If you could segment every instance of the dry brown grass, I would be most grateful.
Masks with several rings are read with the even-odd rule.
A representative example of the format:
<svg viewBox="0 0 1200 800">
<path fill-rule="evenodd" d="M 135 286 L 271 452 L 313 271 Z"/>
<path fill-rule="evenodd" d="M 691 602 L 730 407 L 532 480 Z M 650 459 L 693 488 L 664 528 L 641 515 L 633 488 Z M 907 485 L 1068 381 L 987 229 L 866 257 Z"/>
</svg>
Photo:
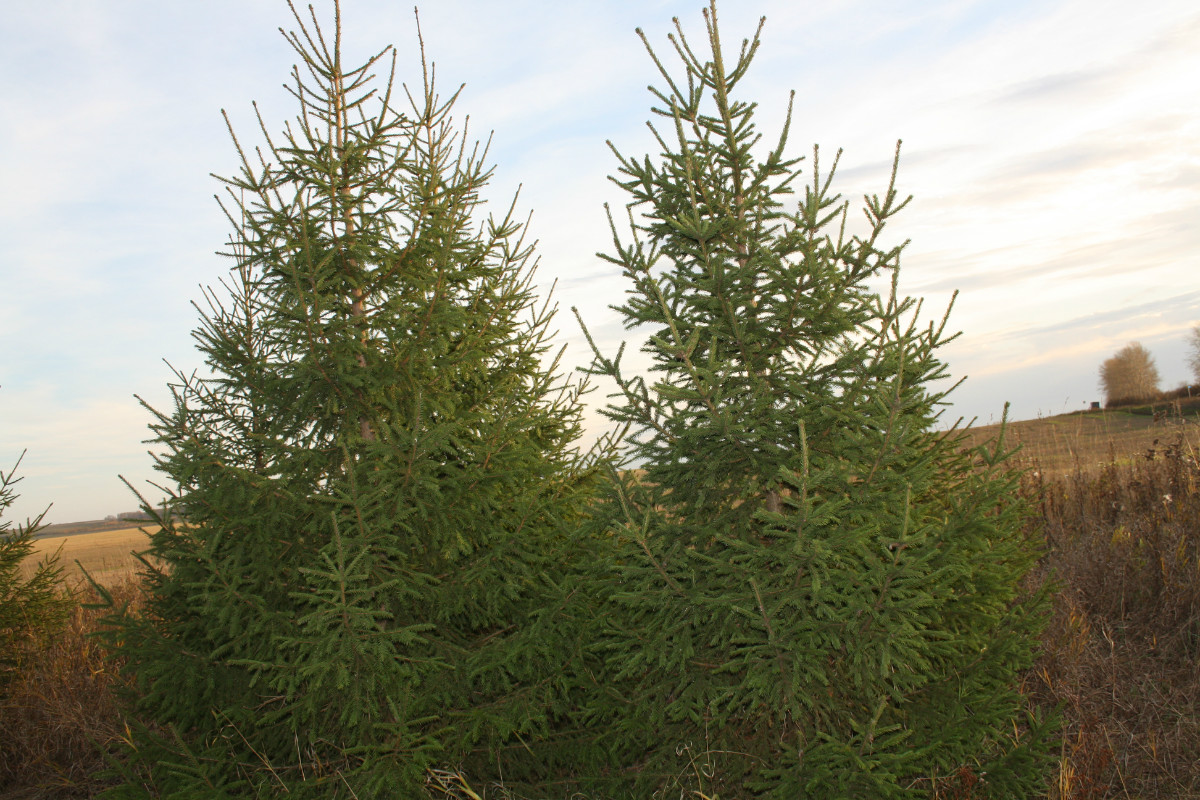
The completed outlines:
<svg viewBox="0 0 1200 800">
<path fill-rule="evenodd" d="M 37 562 L 58 552 L 64 567 L 63 591 L 71 594 L 74 608 L 64 628 L 44 638 L 23 655 L 16 677 L 0 697 L 0 796 L 8 800 L 91 797 L 104 786 L 98 774 L 105 764 L 103 752 L 126 731 L 116 698 L 119 665 L 110 659 L 95 634 L 104 611 L 84 607 L 100 599 L 85 578 L 82 569 L 111 592 L 118 606 L 128 602 L 136 609 L 141 601 L 141 590 L 135 573 L 139 564 L 131 552 L 147 549 L 146 534 L 136 527 L 42 538 L 21 566 L 26 578 L 35 569 Z"/>
<path fill-rule="evenodd" d="M 86 583 L 80 565 L 101 585 L 108 586 L 134 579 L 139 563 L 131 553 L 147 550 L 148 544 L 146 533 L 135 527 L 116 530 L 63 536 L 48 536 L 37 540 L 34 551 L 21 566 L 26 577 L 31 574 L 38 561 L 61 550 L 61 562 L 64 567 L 64 579 L 69 587 L 76 588 Z"/>
<path fill-rule="evenodd" d="M 91 590 L 80 590 L 76 595 L 78 603 L 64 629 L 48 637 L 23 657 L 16 677 L 0 698 L 0 796 L 8 800 L 40 800 L 52 798 L 85 798 L 94 796 L 104 785 L 98 774 L 105 765 L 103 754 L 110 744 L 127 733 L 115 698 L 119 682 L 118 665 L 110 660 L 98 640 L 92 636 L 104 612 L 82 606 L 97 599 Z M 135 608 L 140 600 L 140 587 L 130 579 L 110 585 L 116 603 L 131 602 Z"/>
<path fill-rule="evenodd" d="M 1061 707 L 1065 724 L 1059 771 L 1049 796 L 1058 800 L 1200 798 L 1200 467 L 1195 456 L 1196 428 L 1189 425 L 1167 429 L 1148 420 L 1128 420 L 1107 412 L 1016 424 L 1013 428 L 1026 445 L 1021 457 L 1028 467 L 1022 490 L 1036 512 L 1029 522 L 1031 531 L 1045 539 L 1047 549 L 1037 579 L 1055 582 L 1053 617 L 1044 637 L 1045 652 L 1028 678 L 1028 686 L 1045 708 Z M 1069 456 L 1074 468 L 1063 466 Z"/>
<path fill-rule="evenodd" d="M 1114 463 L 1130 463 L 1166 443 L 1180 441 L 1187 447 L 1200 450 L 1200 420 L 1193 414 L 1179 413 L 1166 406 L 1156 418 L 1153 414 L 1114 410 L 1077 413 L 1009 423 L 1005 435 L 1008 443 L 1022 446 L 1017 460 L 1053 477 L 1065 477 L 1078 471 L 1094 472 Z M 992 425 L 968 431 L 969 441 L 978 444 L 994 436 L 999 426 Z"/>
</svg>

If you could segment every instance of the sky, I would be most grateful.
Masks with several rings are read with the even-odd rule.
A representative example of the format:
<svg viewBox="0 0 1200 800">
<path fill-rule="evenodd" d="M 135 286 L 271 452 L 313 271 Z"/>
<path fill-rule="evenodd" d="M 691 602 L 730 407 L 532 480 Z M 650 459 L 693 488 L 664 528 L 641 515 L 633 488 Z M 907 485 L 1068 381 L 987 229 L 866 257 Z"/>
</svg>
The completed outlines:
<svg viewBox="0 0 1200 800">
<path fill-rule="evenodd" d="M 718 8 L 723 39 L 730 51 L 766 17 L 761 48 L 743 87 L 767 139 L 777 135 L 791 89 L 797 91 L 789 152 L 805 156 L 818 143 L 825 163 L 844 149 L 834 188 L 853 201 L 886 188 L 896 141 L 903 140 L 898 187 L 915 199 L 888 227 L 894 242 L 911 240 L 902 259 L 900 287 L 937 318 L 958 289 L 949 327 L 963 332 L 942 354 L 961 384 L 946 415 L 994 423 L 1008 401 L 1015 420 L 1075 411 L 1100 398 L 1098 366 L 1128 341 L 1141 341 L 1155 357 L 1166 389 L 1188 381 L 1186 338 L 1200 319 L 1200 13 L 1193 0 L 1130 4 L 1098 0 L 839 0 L 817 4 L 782 0 L 728 0 Z M 47 522 L 87 521 L 138 507 L 119 476 L 154 497 L 145 403 L 166 409 L 172 366 L 187 373 L 203 365 L 191 338 L 203 286 L 215 285 L 229 268 L 217 255 L 231 231 L 215 201 L 216 174 L 234 175 L 238 162 L 220 112 L 225 108 L 237 133 L 255 142 L 254 101 L 273 133 L 297 112 L 283 85 L 296 58 L 278 29 L 294 27 L 285 0 L 207 0 L 203 2 L 41 0 L 6 4 L 0 15 L 0 427 L 0 471 L 7 472 L 24 450 L 17 501 L 5 517 L 20 522 L 50 506 Z M 455 111 L 478 137 L 493 133 L 490 156 L 497 169 L 487 197 L 501 212 L 517 190 L 540 253 L 538 284 L 554 293 L 568 367 L 590 360 L 570 307 L 577 306 L 602 349 L 611 353 L 626 335 L 614 310 L 627 287 L 616 269 L 593 254 L 611 248 L 603 204 L 625 202 L 607 177 L 616 170 L 606 139 L 628 154 L 656 152 L 645 124 L 657 75 L 634 29 L 640 27 L 665 58 L 673 16 L 701 44 L 702 0 L 440 0 L 420 7 L 421 34 L 444 92 L 465 85 Z M 383 0 L 344 0 L 345 52 L 351 60 L 396 44 L 399 80 L 419 84 L 420 66 L 412 6 Z M 319 19 L 330 19 L 331 2 L 316 2 Z M 604 429 L 592 413 L 590 433 Z"/>
</svg>

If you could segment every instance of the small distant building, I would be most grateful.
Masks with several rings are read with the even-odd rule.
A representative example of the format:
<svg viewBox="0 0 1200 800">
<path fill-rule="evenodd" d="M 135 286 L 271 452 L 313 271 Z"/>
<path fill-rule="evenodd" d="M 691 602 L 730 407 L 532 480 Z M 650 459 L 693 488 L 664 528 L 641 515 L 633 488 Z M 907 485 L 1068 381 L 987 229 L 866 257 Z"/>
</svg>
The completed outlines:
<svg viewBox="0 0 1200 800">
<path fill-rule="evenodd" d="M 1098 401 L 1092 401 L 1090 405 L 1090 410 L 1097 411 L 1101 409 L 1101 403 Z"/>
</svg>

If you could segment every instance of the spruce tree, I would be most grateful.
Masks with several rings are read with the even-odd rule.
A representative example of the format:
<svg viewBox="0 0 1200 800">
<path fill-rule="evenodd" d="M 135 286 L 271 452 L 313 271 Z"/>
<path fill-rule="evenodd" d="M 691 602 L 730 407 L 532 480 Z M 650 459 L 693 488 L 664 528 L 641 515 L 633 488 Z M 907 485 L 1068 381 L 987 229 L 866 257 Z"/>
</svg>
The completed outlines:
<svg viewBox="0 0 1200 800">
<path fill-rule="evenodd" d="M 793 105 L 778 140 L 764 142 L 754 123 L 755 105 L 738 94 L 759 44 L 762 25 L 730 64 L 724 60 L 714 3 L 705 13 L 708 54 L 692 46 L 679 26 L 670 38 L 677 70 L 646 45 L 665 86 L 653 88 L 657 158 L 618 156 L 617 184 L 629 195 L 629 235 L 613 222 L 614 250 L 602 256 L 620 267 L 631 285 L 621 312 L 627 327 L 649 334 L 642 348 L 651 366 L 644 377 L 598 350 L 590 372 L 616 381 L 617 390 L 606 414 L 634 432 L 609 497 L 597 513 L 613 541 L 613 556 L 593 576 L 602 607 L 595 639 L 606 656 L 605 692 L 595 695 L 588 713 L 622 766 L 606 790 L 639 796 L 688 790 L 710 796 L 811 798 L 1024 797 L 1043 787 L 1047 726 L 1032 715 L 1018 685 L 1031 661 L 1043 600 L 1024 598 L 1019 587 L 1036 556 L 1021 532 L 1022 510 L 1002 446 L 965 453 L 961 433 L 936 431 L 947 370 L 937 352 L 948 340 L 944 321 L 920 322 L 920 304 L 896 291 L 902 246 L 885 245 L 884 226 L 905 206 L 892 179 L 883 195 L 865 198 L 865 233 L 848 235 L 848 205 L 831 188 L 837 161 L 826 171 L 815 147 L 806 178 L 786 147 Z"/>
<path fill-rule="evenodd" d="M 543 746 L 568 703 L 561 678 L 562 568 L 593 483 L 592 457 L 579 451 L 581 385 L 564 381 L 548 348 L 553 308 L 534 297 L 532 249 L 512 213 L 483 219 L 487 150 L 455 128 L 451 114 L 458 92 L 441 99 L 421 50 L 422 84 L 411 94 L 394 82 L 396 54 L 390 47 L 352 68 L 343 63 L 340 9 L 335 1 L 332 31 L 299 16 L 289 39 L 300 60 L 289 89 L 301 107 L 297 119 L 276 135 L 255 152 L 233 137 L 242 162 L 223 202 L 232 225 L 230 279 L 206 294 L 194 336 L 205 364 L 202 373 L 177 372 L 171 409 L 154 413 L 153 432 L 170 497 L 145 557 L 147 609 L 116 616 L 113 635 L 135 683 L 136 729 L 126 759 L 126 782 L 113 797 L 418 797 L 431 776 L 462 774 L 470 782 L 536 774 L 572 748 L 568 736 Z"/>
<path fill-rule="evenodd" d="M 36 534 L 41 527 L 45 512 L 13 528 L 13 521 L 4 519 L 5 513 L 18 498 L 15 487 L 21 479 L 15 476 L 24 454 L 7 473 L 0 469 L 0 702 L 5 698 L 5 688 L 15 671 L 19 670 L 30 648 L 60 629 L 64 623 L 71 607 L 71 598 L 62 588 L 62 570 L 58 552 L 40 560 L 28 575 L 23 574 L 23 565 L 35 551 Z M 6 750 L 0 745 L 0 756 Z"/>
</svg>

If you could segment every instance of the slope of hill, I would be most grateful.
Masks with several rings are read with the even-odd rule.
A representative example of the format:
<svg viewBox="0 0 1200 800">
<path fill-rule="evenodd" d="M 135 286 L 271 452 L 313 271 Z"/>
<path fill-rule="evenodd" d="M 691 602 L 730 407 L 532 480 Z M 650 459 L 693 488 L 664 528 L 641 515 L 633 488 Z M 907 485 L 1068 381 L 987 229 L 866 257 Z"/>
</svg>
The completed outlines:
<svg viewBox="0 0 1200 800">
<path fill-rule="evenodd" d="M 64 537 L 77 535 L 129 529 L 148 524 L 150 520 L 124 519 L 115 520 L 98 520 L 51 524 L 39 529 L 36 535 L 39 538 Z"/>
<path fill-rule="evenodd" d="M 1019 462 L 1053 475 L 1063 475 L 1077 470 L 1092 471 L 1106 464 L 1119 463 L 1141 458 L 1150 458 L 1176 447 L 1189 454 L 1200 448 L 1200 414 L 1195 406 L 1180 405 L 1154 409 L 1145 406 L 1128 409 L 1089 411 L 1008 423 L 1005 429 L 1005 441 L 1010 446 L 1021 446 L 1016 458 Z M 968 429 L 968 442 L 977 445 L 994 438 L 1000 431 L 999 424 Z"/>
</svg>

